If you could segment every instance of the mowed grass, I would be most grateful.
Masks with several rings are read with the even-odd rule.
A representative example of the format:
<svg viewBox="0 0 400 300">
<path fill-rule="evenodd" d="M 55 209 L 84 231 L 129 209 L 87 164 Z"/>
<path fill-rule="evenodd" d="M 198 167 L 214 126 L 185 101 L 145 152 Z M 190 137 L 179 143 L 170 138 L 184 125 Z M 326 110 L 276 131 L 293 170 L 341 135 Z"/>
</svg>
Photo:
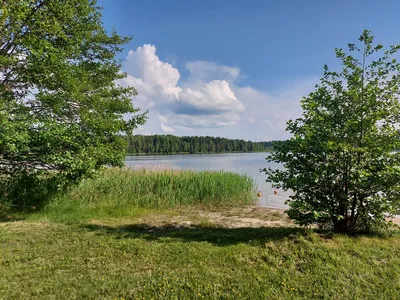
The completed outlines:
<svg viewBox="0 0 400 300">
<path fill-rule="evenodd" d="M 71 188 L 66 192 L 55 196 L 46 207 L 35 216 L 39 218 L 43 217 L 53 220 L 73 222 L 86 219 L 130 216 L 134 216 L 149 209 L 163 209 L 192 206 L 212 207 L 221 206 L 231 206 L 246 205 L 254 203 L 256 194 L 254 181 L 250 176 L 228 172 L 217 172 L 203 171 L 199 172 L 184 170 L 148 170 L 144 169 L 136 170 L 125 168 L 111 168 L 101 172 L 97 178 L 84 180 L 78 185 Z"/>
<path fill-rule="evenodd" d="M 400 299 L 400 232 L 393 230 L 379 234 L 351 236 L 330 234 L 296 227 L 280 212 L 247 205 L 254 200 L 254 184 L 250 177 L 229 173 L 180 171 L 176 170 L 138 171 L 123 169 L 109 169 L 94 179 L 86 180 L 62 194 L 56 194 L 44 208 L 32 214 L 21 214 L 26 220 L 14 221 L 6 217 L 0 225 L 0 299 Z"/>
<path fill-rule="evenodd" d="M 297 228 L 230 228 L 200 224 L 188 226 L 165 225 L 159 226 L 143 223 L 142 219 L 131 218 L 128 223 L 126 218 L 122 224 L 89 222 L 72 225 L 58 223 L 18 221 L 0 224 L 0 299 L 7 299 L 400 299 L 400 240 L 397 232 L 386 236 L 368 235 L 353 237 L 342 235 L 327 235 Z"/>
</svg>

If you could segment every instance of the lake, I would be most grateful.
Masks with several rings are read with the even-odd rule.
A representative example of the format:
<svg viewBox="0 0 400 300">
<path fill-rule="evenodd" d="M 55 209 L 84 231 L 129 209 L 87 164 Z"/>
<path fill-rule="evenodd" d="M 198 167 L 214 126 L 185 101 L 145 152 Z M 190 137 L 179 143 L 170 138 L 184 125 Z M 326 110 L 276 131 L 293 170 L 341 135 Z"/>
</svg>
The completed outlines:
<svg viewBox="0 0 400 300">
<path fill-rule="evenodd" d="M 271 208 L 284 209 L 288 207 L 283 203 L 288 199 L 289 192 L 284 192 L 279 189 L 275 195 L 271 184 L 266 182 L 266 175 L 258 170 L 266 167 L 279 168 L 281 165 L 274 163 L 269 163 L 264 159 L 269 153 L 225 153 L 221 154 L 196 154 L 174 155 L 130 156 L 126 157 L 126 166 L 133 168 L 150 168 L 159 167 L 185 169 L 198 171 L 201 170 L 225 171 L 234 172 L 242 174 L 246 174 L 254 178 L 259 190 L 261 190 L 262 195 L 258 200 L 259 205 Z"/>
</svg>

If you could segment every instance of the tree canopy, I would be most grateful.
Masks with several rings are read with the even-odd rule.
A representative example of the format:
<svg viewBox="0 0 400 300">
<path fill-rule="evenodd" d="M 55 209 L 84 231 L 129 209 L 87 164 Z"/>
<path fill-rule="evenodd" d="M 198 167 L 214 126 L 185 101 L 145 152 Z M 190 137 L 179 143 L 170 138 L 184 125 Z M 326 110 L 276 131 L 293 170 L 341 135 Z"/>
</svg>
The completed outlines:
<svg viewBox="0 0 400 300">
<path fill-rule="evenodd" d="M 254 142 L 237 139 L 231 139 L 207 136 L 184 136 L 182 137 L 170 135 L 152 135 L 150 136 L 137 135 L 133 136 L 127 137 L 128 143 L 127 152 L 131 154 L 159 154 L 182 153 L 209 153 L 232 152 L 257 152 L 269 150 L 272 146 L 273 142 Z"/>
<path fill-rule="evenodd" d="M 343 65 L 343 69 L 339 72 L 330 71 L 325 65 L 324 75 L 316 89 L 301 101 L 303 111 L 302 118 L 287 121 L 287 129 L 292 135 L 289 141 L 276 143 L 275 151 L 266 159 L 284 164 L 284 169 L 276 170 L 265 170 L 269 180 L 277 187 L 294 191 L 289 200 L 288 215 L 300 225 L 318 224 L 332 226 L 337 231 L 368 230 L 375 226 L 387 225 L 384 217 L 400 213 L 400 153 L 392 151 L 400 147 L 399 124 L 400 106 L 399 102 L 400 66 L 394 57 L 400 46 L 392 46 L 384 51 L 382 45 L 374 43 L 374 38 L 369 31 L 364 31 L 359 40 L 360 44 L 348 44 L 348 53 L 341 49 L 336 49 L 336 55 Z M 357 55 L 352 57 L 351 52 Z"/>
<path fill-rule="evenodd" d="M 1 1 L 0 13 L 0 174 L 15 174 L 19 172 L 31 172 L 36 169 L 55 170 L 69 180 L 77 180 L 92 173 L 103 165 L 121 165 L 124 159 L 126 146 L 125 141 L 120 135 L 123 131 L 129 135 L 137 125 L 144 123 L 146 116 L 132 106 L 131 97 L 137 93 L 133 88 L 119 86 L 117 81 L 125 77 L 115 56 L 130 39 L 119 35 L 114 31 L 108 34 L 101 23 L 101 11 L 94 0 L 19 0 Z"/>
</svg>

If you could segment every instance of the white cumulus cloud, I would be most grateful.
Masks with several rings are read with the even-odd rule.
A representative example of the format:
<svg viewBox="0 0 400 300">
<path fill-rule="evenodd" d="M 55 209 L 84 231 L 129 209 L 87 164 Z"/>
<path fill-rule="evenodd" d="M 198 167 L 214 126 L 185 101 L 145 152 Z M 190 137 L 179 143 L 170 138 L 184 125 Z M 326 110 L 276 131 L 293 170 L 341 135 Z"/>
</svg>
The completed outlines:
<svg viewBox="0 0 400 300">
<path fill-rule="evenodd" d="M 173 109 L 178 113 L 193 115 L 199 115 L 203 114 L 210 115 L 217 115 L 226 112 L 231 112 L 235 113 L 244 111 L 244 106 L 237 99 L 234 93 L 227 82 L 222 80 L 214 80 L 199 88 L 189 88 L 183 89 L 179 95 L 181 97 L 177 103 L 177 107 Z"/>
<path fill-rule="evenodd" d="M 181 74 L 178 69 L 167 62 L 161 60 L 154 45 L 144 45 L 134 50 L 130 50 L 123 65 L 123 70 L 128 73 L 128 77 L 121 81 L 122 85 L 136 87 L 139 96 L 132 98 L 136 107 L 150 110 L 148 122 L 136 132 L 169 133 L 191 135 L 208 135 L 261 140 L 283 139 L 289 137 L 285 131 L 286 121 L 301 116 L 301 109 L 299 103 L 300 99 L 311 91 L 317 80 L 312 78 L 288 84 L 270 91 L 263 91 L 250 86 L 241 86 L 238 82 L 242 76 L 239 68 L 221 65 L 216 63 L 199 60 L 185 63 L 185 67 L 188 72 L 187 78 L 181 78 Z"/>
<path fill-rule="evenodd" d="M 163 133 L 171 133 L 175 132 L 175 129 L 172 127 L 164 125 L 164 123 L 161 123 L 160 127 Z"/>
<path fill-rule="evenodd" d="M 193 79 L 203 81 L 208 81 L 218 79 L 222 80 L 222 79 L 230 81 L 237 79 L 240 73 L 240 69 L 236 67 L 230 67 L 217 64 L 213 62 L 203 61 L 194 61 L 186 63 L 186 68 L 189 72 L 192 78 Z"/>
<path fill-rule="evenodd" d="M 166 95 L 176 95 L 181 90 L 177 85 L 180 78 L 180 72 L 169 63 L 162 62 L 156 54 L 156 47 L 152 45 L 145 45 L 142 47 L 138 47 L 136 51 L 130 50 L 126 59 L 126 63 L 124 65 L 124 69 L 133 77 L 140 78 L 145 83 L 154 88 L 154 87 L 161 88 Z"/>
<path fill-rule="evenodd" d="M 193 75 L 200 76 L 195 85 L 180 86 L 179 81 L 181 76 L 179 71 L 170 64 L 161 60 L 156 53 L 156 47 L 152 45 L 144 45 L 134 50 L 130 50 L 122 68 L 129 74 L 121 83 L 126 86 L 132 86 L 137 89 L 138 95 L 135 99 L 136 105 L 144 109 L 154 110 L 164 117 L 157 116 L 158 121 L 162 123 L 161 129 L 165 132 L 172 132 L 167 128 L 172 115 L 174 125 L 186 127 L 197 126 L 207 127 L 224 126 L 236 124 L 240 112 L 244 111 L 244 106 L 236 97 L 229 84 L 226 80 L 218 79 L 219 80 L 202 81 L 209 75 L 204 75 L 213 68 L 217 68 L 219 73 L 224 74 L 231 78 L 236 78 L 240 72 L 237 68 L 224 67 L 211 63 L 199 62 L 189 63 L 186 67 L 192 70 Z"/>
</svg>

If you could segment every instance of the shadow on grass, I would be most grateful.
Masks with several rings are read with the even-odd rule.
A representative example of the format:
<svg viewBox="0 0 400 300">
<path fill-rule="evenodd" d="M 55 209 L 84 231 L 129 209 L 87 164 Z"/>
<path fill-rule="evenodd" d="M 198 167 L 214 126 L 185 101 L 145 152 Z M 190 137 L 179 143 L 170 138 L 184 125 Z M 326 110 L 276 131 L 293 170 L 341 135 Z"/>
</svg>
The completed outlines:
<svg viewBox="0 0 400 300">
<path fill-rule="evenodd" d="M 23 216 L 19 215 L 16 214 L 18 213 L 10 212 L 0 212 L 0 223 L 12 222 L 21 221 L 25 219 Z"/>
<path fill-rule="evenodd" d="M 138 224 L 116 227 L 88 224 L 83 227 L 91 231 L 96 231 L 100 234 L 109 234 L 117 238 L 140 238 L 152 241 L 170 242 L 170 239 L 186 242 L 208 242 L 220 246 L 227 246 L 242 243 L 250 243 L 256 245 L 265 243 L 269 241 L 275 241 L 287 238 L 297 239 L 298 235 L 307 235 L 307 230 L 301 228 L 279 227 L 242 228 L 231 228 L 198 226 L 182 227 L 172 225 L 156 226 L 149 226 L 145 224 Z"/>
<path fill-rule="evenodd" d="M 3 177 L 0 183 L 0 222 L 10 222 L 22 220 L 29 214 L 39 211 L 48 204 L 48 203 L 56 194 L 61 192 L 59 188 L 59 177 L 41 172 L 31 174 L 27 173 L 19 173 L 11 177 Z"/>
</svg>

